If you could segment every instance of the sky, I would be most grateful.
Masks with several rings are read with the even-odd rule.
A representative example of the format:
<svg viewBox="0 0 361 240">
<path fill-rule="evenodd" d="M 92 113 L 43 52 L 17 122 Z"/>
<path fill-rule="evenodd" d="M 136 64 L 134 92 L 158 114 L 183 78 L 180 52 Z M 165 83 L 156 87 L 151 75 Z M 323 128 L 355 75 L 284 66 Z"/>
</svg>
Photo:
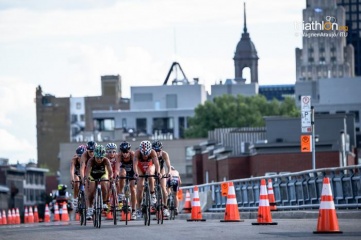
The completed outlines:
<svg viewBox="0 0 361 240">
<path fill-rule="evenodd" d="M 211 85 L 230 78 L 234 78 L 234 52 L 243 30 L 243 3 L 246 2 L 247 16 L 247 29 L 258 53 L 259 85 L 295 84 L 295 48 L 302 48 L 302 40 L 295 29 L 295 22 L 302 22 L 302 11 L 306 6 L 305 0 L 290 1 L 282 0 L 138 0 L 0 0 L 0 158 L 7 158 L 11 163 L 37 161 L 35 90 L 39 84 L 44 92 L 60 97 L 80 97 L 101 95 L 101 75 L 120 75 L 122 80 L 122 89 L 123 97 L 130 97 L 130 86 L 141 86 L 162 85 L 173 61 L 179 62 L 188 79 L 199 78 L 199 83 L 204 84 L 209 92 Z"/>
</svg>

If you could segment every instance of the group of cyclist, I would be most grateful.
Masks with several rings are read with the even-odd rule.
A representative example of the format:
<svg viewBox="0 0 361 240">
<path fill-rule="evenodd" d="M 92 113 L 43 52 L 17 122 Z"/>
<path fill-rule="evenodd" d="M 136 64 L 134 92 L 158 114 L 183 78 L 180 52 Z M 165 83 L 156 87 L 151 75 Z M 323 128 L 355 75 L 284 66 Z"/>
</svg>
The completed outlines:
<svg viewBox="0 0 361 240">
<path fill-rule="evenodd" d="M 177 192 L 181 183 L 181 179 L 179 173 L 170 163 L 169 154 L 163 150 L 163 145 L 161 141 L 156 141 L 152 143 L 146 140 L 140 143 L 139 148 L 133 151 L 130 143 L 125 141 L 120 143 L 118 151 L 116 143 L 108 143 L 105 147 L 93 141 L 89 141 L 86 145 L 81 145 L 77 147 L 76 152 L 71 161 L 70 173 L 74 192 L 73 207 L 77 207 L 78 195 L 80 183 L 84 184 L 85 197 L 88 210 L 86 218 L 91 219 L 93 212 L 93 201 L 96 187 L 94 179 L 106 179 L 110 181 L 101 181 L 101 186 L 103 198 L 103 208 L 107 211 L 109 202 L 110 182 L 116 180 L 119 203 L 124 200 L 124 195 L 123 191 L 125 183 L 124 177 L 130 178 L 130 184 L 131 201 L 130 205 L 132 210 L 131 219 L 134 220 L 142 216 L 140 205 L 142 201 L 143 192 L 144 178 L 137 178 L 141 175 L 157 175 L 160 182 L 163 193 L 164 216 L 168 218 L 169 214 L 167 203 L 167 199 L 171 191 Z M 151 196 L 151 203 L 153 206 L 156 202 L 155 189 L 155 178 L 149 178 L 149 185 Z M 177 215 L 178 200 L 175 197 L 175 210 Z M 118 179 L 118 176 L 123 177 Z"/>
</svg>

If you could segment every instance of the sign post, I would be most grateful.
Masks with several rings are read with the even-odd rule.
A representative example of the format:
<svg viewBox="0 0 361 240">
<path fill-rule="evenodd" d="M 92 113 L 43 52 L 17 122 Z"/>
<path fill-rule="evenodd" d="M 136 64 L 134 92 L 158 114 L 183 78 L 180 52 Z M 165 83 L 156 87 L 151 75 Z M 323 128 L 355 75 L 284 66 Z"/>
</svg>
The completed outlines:
<svg viewBox="0 0 361 240">
<path fill-rule="evenodd" d="M 315 150 L 315 136 L 314 115 L 314 108 L 311 104 L 311 96 L 301 96 L 301 130 L 302 134 L 308 134 L 306 135 L 302 135 L 301 138 L 301 152 L 312 152 L 312 169 L 316 169 Z"/>
</svg>

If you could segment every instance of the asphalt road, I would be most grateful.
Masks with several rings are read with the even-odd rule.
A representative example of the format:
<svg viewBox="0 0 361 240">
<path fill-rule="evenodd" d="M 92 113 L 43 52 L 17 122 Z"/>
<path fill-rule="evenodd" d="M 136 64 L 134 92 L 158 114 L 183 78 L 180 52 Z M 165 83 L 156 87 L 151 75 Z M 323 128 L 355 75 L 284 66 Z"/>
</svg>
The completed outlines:
<svg viewBox="0 0 361 240">
<path fill-rule="evenodd" d="M 103 220 L 101 228 L 94 228 L 90 221 L 87 226 L 80 226 L 78 222 L 73 221 L 67 222 L 58 222 L 31 224 L 11 225 L 0 226 L 0 239 L 9 240 L 15 240 L 24 239 L 28 240 L 77 239 L 97 240 L 112 239 L 154 239 L 158 240 L 165 239 L 169 240 L 206 239 L 208 240 L 213 239 L 227 240 L 232 239 L 263 239 L 261 240 L 283 239 L 361 239 L 361 219 L 338 219 L 340 228 L 343 234 L 314 234 L 317 224 L 317 219 L 272 219 L 279 225 L 271 225 L 255 226 L 251 224 L 255 219 L 244 219 L 244 222 L 223 223 L 216 219 L 208 219 L 204 222 L 188 222 L 184 219 L 177 219 L 173 221 L 165 220 L 163 225 L 158 225 L 156 221 L 151 221 L 151 226 L 144 226 L 143 221 L 139 220 L 129 222 L 127 227 L 124 222 L 119 222 L 115 226 L 111 220 Z"/>
</svg>

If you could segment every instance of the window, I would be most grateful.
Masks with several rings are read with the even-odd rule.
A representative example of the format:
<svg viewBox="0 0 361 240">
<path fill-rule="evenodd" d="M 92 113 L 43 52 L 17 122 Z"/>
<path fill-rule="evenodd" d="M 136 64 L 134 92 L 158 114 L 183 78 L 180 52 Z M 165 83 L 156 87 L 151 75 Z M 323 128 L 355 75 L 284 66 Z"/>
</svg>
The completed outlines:
<svg viewBox="0 0 361 240">
<path fill-rule="evenodd" d="M 82 103 L 78 102 L 76 104 L 76 109 L 81 109 L 81 104 Z"/>
<path fill-rule="evenodd" d="M 127 128 L 127 119 L 126 118 L 122 118 L 122 126 L 123 128 Z"/>
<path fill-rule="evenodd" d="M 80 121 L 85 121 L 85 117 L 84 114 L 80 114 Z"/>
<path fill-rule="evenodd" d="M 113 131 L 115 127 L 115 123 L 114 119 L 95 119 L 94 122 L 94 130 L 101 131 Z"/>
<path fill-rule="evenodd" d="M 187 147 L 185 148 L 186 154 L 186 160 L 192 160 L 193 156 L 195 155 L 195 151 L 194 151 L 193 147 Z"/>
<path fill-rule="evenodd" d="M 78 119 L 76 114 L 72 114 L 71 117 L 71 123 L 75 123 L 79 120 Z"/>
<path fill-rule="evenodd" d="M 177 105 L 177 95 L 175 94 L 167 94 L 166 97 L 166 108 L 175 108 L 179 107 Z"/>
<path fill-rule="evenodd" d="M 153 94 L 151 93 L 135 93 L 133 97 L 134 97 L 134 102 L 138 102 L 153 101 Z"/>
</svg>

